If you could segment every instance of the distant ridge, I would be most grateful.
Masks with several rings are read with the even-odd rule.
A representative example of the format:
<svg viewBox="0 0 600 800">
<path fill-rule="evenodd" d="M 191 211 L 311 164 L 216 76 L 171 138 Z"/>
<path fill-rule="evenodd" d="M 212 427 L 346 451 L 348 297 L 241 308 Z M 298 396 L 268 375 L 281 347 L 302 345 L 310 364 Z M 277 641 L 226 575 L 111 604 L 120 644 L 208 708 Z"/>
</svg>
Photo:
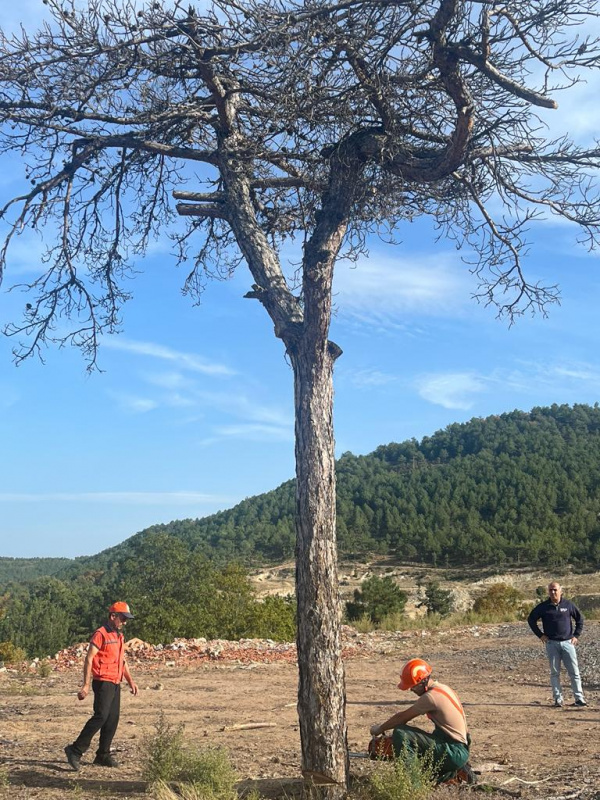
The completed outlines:
<svg viewBox="0 0 600 800">
<path fill-rule="evenodd" d="M 13 558 L 0 556 L 0 586 L 4 583 L 10 581 L 24 581 L 33 580 L 41 576 L 55 574 L 72 562 L 69 558 Z"/>
<path fill-rule="evenodd" d="M 569 564 L 583 570 L 597 570 L 600 557 L 600 408 L 583 405 L 554 406 L 457 423 L 424 439 L 382 446 L 367 456 L 342 455 L 337 464 L 339 549 L 341 556 L 367 560 L 372 554 L 390 555 L 396 561 L 463 568 L 467 566 L 501 568 L 517 565 L 561 569 Z M 13 579 L 0 579 L 0 643 L 23 648 L 30 655 L 43 657 L 71 643 L 85 641 L 114 597 L 127 598 L 136 614 L 128 633 L 151 642 L 170 642 L 175 637 L 231 638 L 254 637 L 287 640 L 294 635 L 294 598 L 271 597 L 260 603 L 255 597 L 245 567 L 280 562 L 294 556 L 294 482 L 289 481 L 273 491 L 246 500 L 231 509 L 200 520 L 185 520 L 154 526 L 97 555 L 63 563 L 61 559 L 2 559 L 0 565 Z"/>
<path fill-rule="evenodd" d="M 530 412 L 516 411 L 454 424 L 425 438 L 380 446 L 371 454 L 358 457 L 345 452 L 337 462 L 338 488 L 338 537 L 340 554 L 348 556 L 376 553 L 436 564 L 561 564 L 568 562 L 593 566 L 600 561 L 600 407 L 578 404 L 533 408 Z M 250 564 L 279 562 L 294 557 L 294 481 L 290 480 L 271 492 L 244 500 L 231 509 L 198 520 L 187 519 L 150 527 L 115 547 L 92 557 L 78 559 L 60 572 L 64 576 L 132 557 L 146 536 L 161 533 L 175 537 L 192 549 L 221 564 L 234 560 Z"/>
</svg>

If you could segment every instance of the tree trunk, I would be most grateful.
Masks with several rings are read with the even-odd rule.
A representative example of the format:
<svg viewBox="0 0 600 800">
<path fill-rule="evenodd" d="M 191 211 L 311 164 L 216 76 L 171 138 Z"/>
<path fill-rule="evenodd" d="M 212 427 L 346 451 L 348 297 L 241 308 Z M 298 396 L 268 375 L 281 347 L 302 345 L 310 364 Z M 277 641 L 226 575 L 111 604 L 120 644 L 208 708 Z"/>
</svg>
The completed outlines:
<svg viewBox="0 0 600 800">
<path fill-rule="evenodd" d="M 299 675 L 298 708 L 301 738 L 303 771 L 331 780 L 330 786 L 319 786 L 319 796 L 334 799 L 345 795 L 348 775 L 347 730 L 345 715 L 345 682 L 341 651 L 341 608 L 338 585 L 336 535 L 336 503 L 333 420 L 333 363 L 340 351 L 326 339 L 327 321 L 323 320 L 316 334 L 302 337 L 290 354 L 295 376 L 296 451 L 296 579 L 298 610 L 298 631 L 297 636 Z"/>
</svg>

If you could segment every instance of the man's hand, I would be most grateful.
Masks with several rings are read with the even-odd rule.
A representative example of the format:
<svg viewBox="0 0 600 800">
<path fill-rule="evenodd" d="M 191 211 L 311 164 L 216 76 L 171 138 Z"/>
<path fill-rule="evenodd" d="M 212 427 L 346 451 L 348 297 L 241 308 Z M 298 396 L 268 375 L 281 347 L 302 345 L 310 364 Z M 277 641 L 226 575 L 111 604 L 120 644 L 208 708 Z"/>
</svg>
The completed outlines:
<svg viewBox="0 0 600 800">
<path fill-rule="evenodd" d="M 78 699 L 81 701 L 85 699 L 88 696 L 89 692 L 89 686 L 85 685 L 83 686 L 82 686 L 77 695 Z"/>
<path fill-rule="evenodd" d="M 370 730 L 370 734 L 373 736 L 378 736 L 382 734 L 383 732 L 380 725 L 375 724 L 371 726 Z"/>
<path fill-rule="evenodd" d="M 548 642 L 549 641 L 549 637 L 547 635 L 543 634 L 540 638 L 541 638 L 541 640 L 544 644 Z"/>
<path fill-rule="evenodd" d="M 577 637 L 573 637 L 570 639 L 570 643 L 574 646 L 576 646 L 578 642 L 578 638 Z"/>
<path fill-rule="evenodd" d="M 136 683 L 132 681 L 129 685 L 130 686 L 130 690 L 133 695 L 136 696 L 138 695 L 139 691 L 138 687 Z"/>
</svg>

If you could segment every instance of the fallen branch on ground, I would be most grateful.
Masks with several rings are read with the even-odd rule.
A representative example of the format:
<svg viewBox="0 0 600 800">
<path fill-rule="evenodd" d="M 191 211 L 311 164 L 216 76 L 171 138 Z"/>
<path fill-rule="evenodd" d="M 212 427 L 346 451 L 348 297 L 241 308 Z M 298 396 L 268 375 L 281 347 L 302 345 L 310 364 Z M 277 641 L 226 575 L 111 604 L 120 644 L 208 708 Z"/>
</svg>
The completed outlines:
<svg viewBox="0 0 600 800">
<path fill-rule="evenodd" d="M 277 723 L 261 722 L 259 723 L 252 723 L 236 724 L 222 727 L 220 731 L 238 731 L 259 728 L 276 727 Z"/>
</svg>

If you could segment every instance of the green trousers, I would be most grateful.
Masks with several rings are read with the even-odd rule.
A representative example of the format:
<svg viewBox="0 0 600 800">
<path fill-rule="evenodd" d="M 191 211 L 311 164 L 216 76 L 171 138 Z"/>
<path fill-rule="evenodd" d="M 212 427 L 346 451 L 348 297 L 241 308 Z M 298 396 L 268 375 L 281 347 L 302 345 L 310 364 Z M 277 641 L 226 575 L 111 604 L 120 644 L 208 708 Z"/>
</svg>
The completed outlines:
<svg viewBox="0 0 600 800">
<path fill-rule="evenodd" d="M 428 752 L 432 754 L 433 766 L 437 774 L 437 782 L 441 783 L 455 776 L 456 772 L 465 765 L 469 757 L 469 749 L 467 745 L 452 739 L 439 729 L 435 729 L 433 733 L 427 733 L 417 728 L 407 725 L 394 728 L 392 739 L 394 751 L 398 756 L 404 749 L 423 755 Z"/>
</svg>

